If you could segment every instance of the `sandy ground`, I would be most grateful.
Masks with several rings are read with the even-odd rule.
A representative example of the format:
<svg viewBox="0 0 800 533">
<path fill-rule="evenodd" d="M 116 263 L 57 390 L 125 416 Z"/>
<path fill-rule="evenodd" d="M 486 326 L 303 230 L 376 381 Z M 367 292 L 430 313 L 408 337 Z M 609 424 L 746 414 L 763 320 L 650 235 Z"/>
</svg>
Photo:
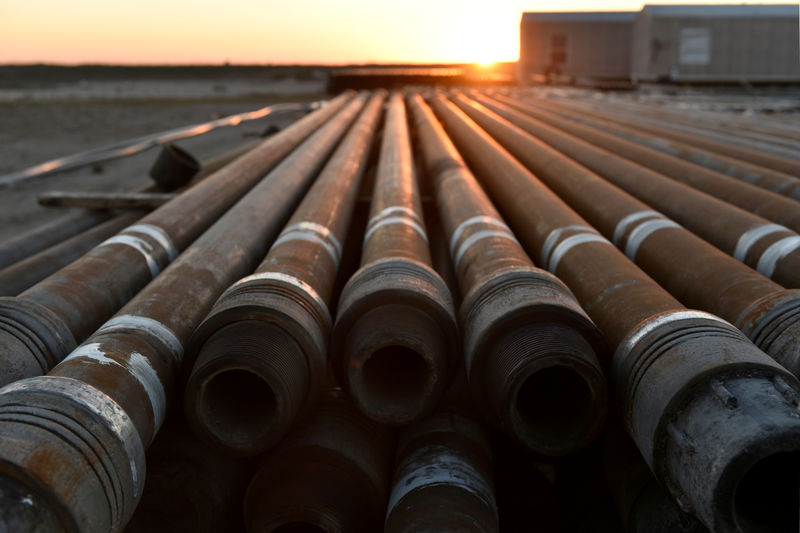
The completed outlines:
<svg viewBox="0 0 800 533">
<path fill-rule="evenodd" d="M 324 79 L 296 80 L 282 78 L 271 83 L 246 79 L 232 80 L 95 80 L 27 87 L 0 87 L 0 175 L 17 171 L 46 161 L 149 134 L 257 109 L 272 103 L 291 101 L 309 101 L 321 98 L 324 90 Z M 42 208 L 36 201 L 38 193 L 54 190 L 79 191 L 128 191 L 149 183 L 148 170 L 159 151 L 152 149 L 135 156 L 106 162 L 95 166 L 33 179 L 11 187 L 0 189 L 0 241 L 70 213 L 66 208 Z M 285 125 L 298 117 L 284 114 L 251 121 L 236 127 L 224 128 L 176 143 L 202 161 L 256 140 L 272 124 Z"/>
</svg>

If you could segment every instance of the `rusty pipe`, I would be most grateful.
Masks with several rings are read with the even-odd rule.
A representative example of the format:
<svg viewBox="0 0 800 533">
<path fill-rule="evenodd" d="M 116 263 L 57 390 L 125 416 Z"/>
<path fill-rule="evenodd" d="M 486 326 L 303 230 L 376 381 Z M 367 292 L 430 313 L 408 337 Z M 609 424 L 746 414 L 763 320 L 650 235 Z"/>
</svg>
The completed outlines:
<svg viewBox="0 0 800 533">
<path fill-rule="evenodd" d="M 340 389 L 328 389 L 318 410 L 305 426 L 290 434 L 275 451 L 267 455 L 255 473 L 246 493 L 244 505 L 245 523 L 248 533 L 291 532 L 316 532 L 359 533 L 381 530 L 388 490 L 393 445 L 391 435 L 387 429 L 362 416 Z"/>
<path fill-rule="evenodd" d="M 461 413 L 441 411 L 408 427 L 399 438 L 396 455 L 396 460 L 384 527 L 385 533 L 404 533 L 456 531 L 463 533 L 499 533 L 499 528 L 493 481 L 492 455 L 489 440 L 483 429 L 473 420 Z"/>
<path fill-rule="evenodd" d="M 17 530 L 31 530 L 37 515 L 30 516 L 28 503 L 13 497 L 14 491 L 29 494 L 34 507 L 53 522 L 47 531 L 121 532 L 141 497 L 145 473 L 144 452 L 163 423 L 169 397 L 194 325 L 200 322 L 226 287 L 252 270 L 310 184 L 364 102 L 360 98 L 352 101 L 306 140 L 181 255 L 167 269 L 47 375 L 20 380 L 0 390 L 0 480 L 11 488 L 1 494 L 2 519 L 23 522 Z"/>
<path fill-rule="evenodd" d="M 418 94 L 410 100 L 419 143 L 429 178 L 433 181 L 437 206 L 464 299 L 460 311 L 466 370 L 475 400 L 501 428 L 529 449 L 548 455 L 564 455 L 588 444 L 602 427 L 606 411 L 606 386 L 599 359 L 607 363 L 607 349 L 598 330 L 580 307 L 569 289 L 553 275 L 535 267 L 471 173 L 431 111 Z"/>
<path fill-rule="evenodd" d="M 739 327 L 753 342 L 796 376 L 800 376 L 800 350 L 795 348 L 800 337 L 800 321 L 792 317 L 800 317 L 800 291 L 785 289 L 726 254 L 571 159 L 474 101 L 457 95 L 453 100 L 472 118 L 542 180 L 548 186 L 661 285 L 686 306 L 712 312 Z"/>
<path fill-rule="evenodd" d="M 328 307 L 342 254 L 342 242 L 346 236 L 363 171 L 380 114 L 383 95 L 377 92 L 372 98 L 254 273 L 238 281 L 226 291 L 196 330 L 187 353 L 188 366 L 191 370 L 185 394 L 185 410 L 189 423 L 200 437 L 229 453 L 254 455 L 274 445 L 286 432 L 293 421 L 313 407 L 324 382 L 331 319 Z"/>
<path fill-rule="evenodd" d="M 14 376 L 18 379 L 47 372 L 158 274 L 168 264 L 303 139 L 344 105 L 350 94 L 334 100 L 317 112 L 303 118 L 279 134 L 265 141 L 261 145 L 116 235 L 105 241 L 77 260 L 13 298 L 0 298 L 0 358 L 7 378 Z"/>
<path fill-rule="evenodd" d="M 795 200 L 767 190 L 752 184 L 746 183 L 653 149 L 617 137 L 613 135 L 559 116 L 547 110 L 540 103 L 530 104 L 523 104 L 499 95 L 497 100 L 507 104 L 557 129 L 649 169 L 772 221 L 786 226 L 796 232 L 800 231 L 800 204 Z"/>
<path fill-rule="evenodd" d="M 687 132 L 682 132 L 654 122 L 644 122 L 628 115 L 617 113 L 610 113 L 598 110 L 594 107 L 582 103 L 577 105 L 583 109 L 588 108 L 595 113 L 600 114 L 605 118 L 660 137 L 686 143 L 709 151 L 769 168 L 794 176 L 800 176 L 800 162 L 742 146 L 732 145 L 726 142 Z"/>
<path fill-rule="evenodd" d="M 546 100 L 546 106 L 548 110 L 629 141 L 637 143 L 737 179 L 800 201 L 800 178 L 784 173 L 712 152 L 689 144 L 664 138 L 602 118 L 601 116 L 585 110 L 578 111 L 574 108 L 563 105 L 560 100 Z"/>
<path fill-rule="evenodd" d="M 758 349 L 737 329 L 713 315 L 684 308 L 585 222 L 458 108 L 438 95 L 432 103 L 455 143 L 527 247 L 572 289 L 580 303 L 605 335 L 610 346 L 616 347 L 611 374 L 623 423 L 656 477 L 666 485 L 683 510 L 693 513 L 711 530 L 746 530 L 750 522 L 797 519 L 778 496 L 798 488 L 797 463 L 800 457 L 800 418 L 796 415 L 800 399 L 800 381 Z M 757 495 L 754 502 L 736 497 L 745 493 Z"/>
<path fill-rule="evenodd" d="M 330 347 L 331 363 L 340 383 L 353 397 L 358 407 L 369 417 L 384 424 L 403 425 L 418 419 L 432 410 L 455 373 L 459 346 L 453 301 L 446 284 L 433 269 L 417 183 L 413 170 L 411 149 L 402 94 L 394 93 L 389 101 L 383 139 L 362 252 L 361 266 L 342 290 Z"/>
<path fill-rule="evenodd" d="M 99 224 L 58 244 L 54 245 L 0 270 L 0 296 L 15 296 L 19 294 L 61 268 L 71 263 L 96 246 L 142 217 L 144 213 L 139 211 L 135 211 L 117 216 Z"/>
<path fill-rule="evenodd" d="M 800 235 L 783 226 L 771 222 L 643 167 L 525 115 L 493 99 L 479 98 L 479 102 L 522 129 L 538 138 L 637 198 L 668 216 L 702 238 L 778 283 L 791 288 L 800 287 Z"/>
</svg>

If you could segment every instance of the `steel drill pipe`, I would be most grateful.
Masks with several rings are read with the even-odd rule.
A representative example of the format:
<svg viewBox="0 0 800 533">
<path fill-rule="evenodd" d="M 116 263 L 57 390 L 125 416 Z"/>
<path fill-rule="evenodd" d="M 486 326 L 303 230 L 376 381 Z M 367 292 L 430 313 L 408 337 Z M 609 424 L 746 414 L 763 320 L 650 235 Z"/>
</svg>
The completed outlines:
<svg viewBox="0 0 800 533">
<path fill-rule="evenodd" d="M 86 210 L 80 210 L 6 240 L 0 243 L 0 268 L 5 268 L 34 254 L 46 249 L 99 224 L 111 218 L 113 214 Z"/>
<path fill-rule="evenodd" d="M 771 152 L 778 155 L 786 154 L 789 159 L 800 159 L 796 152 L 799 145 L 795 142 L 761 133 L 741 130 L 737 128 L 724 128 L 717 126 L 694 111 L 689 115 L 684 112 L 677 112 L 642 103 L 617 99 L 606 101 L 608 106 L 621 112 L 644 120 L 656 122 L 678 130 L 692 132 L 705 137 L 716 138 L 727 141 L 732 144 L 739 145 L 765 152 Z M 787 153 L 787 148 L 792 148 Z"/>
<path fill-rule="evenodd" d="M 659 124 L 655 122 L 647 122 L 639 120 L 633 116 L 622 113 L 610 113 L 599 110 L 593 105 L 588 105 L 584 103 L 572 103 L 582 109 L 588 109 L 597 114 L 601 114 L 605 118 L 664 138 L 686 143 L 707 150 L 733 158 L 776 170 L 796 177 L 800 176 L 800 162 L 742 146 L 738 146 L 718 140 L 699 135 L 679 131 Z"/>
<path fill-rule="evenodd" d="M 241 503 L 255 465 L 252 460 L 225 455 L 195 437 L 179 412 L 168 417 L 146 454 L 147 476 L 141 500 L 124 533 L 174 533 L 183 532 L 202 533 L 239 532 L 244 530 Z"/>
<path fill-rule="evenodd" d="M 120 532 L 130 518 L 140 498 L 145 476 L 144 450 L 150 445 L 162 422 L 190 334 L 226 287 L 253 269 L 311 183 L 364 102 L 360 98 L 353 101 L 303 143 L 182 254 L 174 263 L 46 376 L 23 379 L 0 389 L 0 483 L 5 487 L 0 497 L 1 518 L 11 531 L 30 531 L 40 518 L 45 531 Z M 37 512 L 32 516 L 30 501 Z"/>
<path fill-rule="evenodd" d="M 707 533 L 707 529 L 693 517 L 681 511 L 663 487 L 658 483 L 634 444 L 621 428 L 616 427 L 609 430 L 605 439 L 603 464 L 608 485 L 613 494 L 617 510 L 628 533 Z"/>
<path fill-rule="evenodd" d="M 560 101 L 549 99 L 542 102 L 543 107 L 550 111 L 632 142 L 648 147 L 726 175 L 796 200 L 800 200 L 800 179 L 794 176 L 725 156 L 684 143 L 667 139 L 654 135 L 604 119 L 588 111 L 576 111 L 573 107 L 564 106 Z"/>
<path fill-rule="evenodd" d="M 352 94 L 345 94 L 331 102 L 316 113 L 309 115 L 195 186 L 118 234 L 105 241 L 77 260 L 13 298 L 0 298 L 0 384 L 45 373 L 57 363 L 146 285 L 186 247 L 194 240 L 301 141 L 344 105 Z"/>
<path fill-rule="evenodd" d="M 772 221 L 782 224 L 795 231 L 800 231 L 800 204 L 795 200 L 719 173 L 644 146 L 617 137 L 613 135 L 559 116 L 543 108 L 541 104 L 526 104 L 498 95 L 497 100 L 507 104 L 555 128 L 649 169 Z"/>
<path fill-rule="evenodd" d="M 606 411 L 606 385 L 599 358 L 608 363 L 607 349 L 601 335 L 565 285 L 553 275 L 536 268 L 468 169 L 431 111 L 418 94 L 410 100 L 419 143 L 429 178 L 433 181 L 437 204 L 464 299 L 460 311 L 466 371 L 475 400 L 489 417 L 518 442 L 530 449 L 545 455 L 565 455 L 591 442 L 604 423 Z"/>
<path fill-rule="evenodd" d="M 19 294 L 56 271 L 74 261 L 96 246 L 144 216 L 144 212 L 130 212 L 113 218 L 68 239 L 59 244 L 50 247 L 0 270 L 0 296 L 15 296 Z"/>
<path fill-rule="evenodd" d="M 770 355 L 796 376 L 800 376 L 800 291 L 785 289 L 690 232 L 586 168 L 474 101 L 458 96 L 454 100 L 465 112 L 549 187 L 662 286 L 685 305 L 713 313 L 738 326 L 757 346 Z"/>
<path fill-rule="evenodd" d="M 215 304 L 211 312 L 196 330 L 187 353 L 191 371 L 185 394 L 185 413 L 193 429 L 201 438 L 230 453 L 241 455 L 254 455 L 272 446 L 284 435 L 295 418 L 306 414 L 315 404 L 325 380 L 328 340 L 332 321 L 328 307 L 342 254 L 342 242 L 346 236 L 361 179 L 380 115 L 384 95 L 376 92 L 255 272 L 232 285 Z"/>
<path fill-rule="evenodd" d="M 391 491 L 387 509 L 384 529 L 386 533 L 451 532 L 470 533 L 498 533 L 499 529 L 493 482 L 492 456 L 489 441 L 483 430 L 474 420 L 456 412 L 439 412 L 405 429 L 399 440 Z"/>
<path fill-rule="evenodd" d="M 305 426 L 289 435 L 274 452 L 268 454 L 257 470 L 247 490 L 244 503 L 245 523 L 248 533 L 293 532 L 322 532 L 355 533 L 381 531 L 389 485 L 393 446 L 392 437 L 388 429 L 364 417 L 340 389 L 328 389 L 318 410 Z"/>
<path fill-rule="evenodd" d="M 419 419 L 433 409 L 455 373 L 460 350 L 453 299 L 445 283 L 433 269 L 417 183 L 414 175 L 409 135 L 403 98 L 396 92 L 389 101 L 368 223 L 364 238 L 361 266 L 342 290 L 330 348 L 331 363 L 340 383 L 353 397 L 359 408 L 369 417 L 384 424 L 403 425 Z"/>
<path fill-rule="evenodd" d="M 749 530 L 751 523 L 798 519 L 782 505 L 781 492 L 797 490 L 800 455 L 800 381 L 753 345 L 739 330 L 711 314 L 686 309 L 634 265 L 453 104 L 438 96 L 432 103 L 452 139 L 529 251 L 572 289 L 582 306 L 603 332 L 610 346 L 616 346 L 611 373 L 623 422 L 652 471 L 685 510 L 696 515 L 711 531 Z"/>
<path fill-rule="evenodd" d="M 582 140 L 538 121 L 503 104 L 497 100 L 479 97 L 478 101 L 492 111 L 566 155 L 642 201 L 663 213 L 713 245 L 777 282 L 789 288 L 800 287 L 800 235 L 783 226 L 771 222 L 688 186 L 675 181 Z"/>
</svg>

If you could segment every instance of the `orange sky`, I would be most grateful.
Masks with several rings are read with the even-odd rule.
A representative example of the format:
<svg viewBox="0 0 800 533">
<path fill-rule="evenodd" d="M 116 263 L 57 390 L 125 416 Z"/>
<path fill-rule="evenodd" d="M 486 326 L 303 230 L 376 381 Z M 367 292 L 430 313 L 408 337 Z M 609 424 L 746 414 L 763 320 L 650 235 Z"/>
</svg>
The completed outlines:
<svg viewBox="0 0 800 533">
<path fill-rule="evenodd" d="M 445 0 L 301 0 L 287 1 L 265 0 L 139 0 L 132 2 L 109 0 L 0 0 L 0 63 L 126 63 L 130 64 L 237 63 L 483 62 L 518 59 L 519 17 L 523 11 L 616 10 L 638 10 L 642 4 L 634 1 L 561 0 L 557 2 L 509 0 L 505 1 Z M 701 3 L 732 3 L 724 1 L 707 0 Z M 683 0 L 658 3 L 692 3 Z M 792 0 L 777 1 L 772 3 L 797 3 Z"/>
</svg>

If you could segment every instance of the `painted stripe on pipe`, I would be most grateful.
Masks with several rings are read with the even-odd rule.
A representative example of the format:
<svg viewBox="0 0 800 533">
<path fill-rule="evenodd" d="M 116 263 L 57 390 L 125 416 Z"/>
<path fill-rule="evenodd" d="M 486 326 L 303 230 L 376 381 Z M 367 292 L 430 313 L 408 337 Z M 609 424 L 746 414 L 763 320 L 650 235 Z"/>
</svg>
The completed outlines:
<svg viewBox="0 0 800 533">
<path fill-rule="evenodd" d="M 173 332 L 160 322 L 148 317 L 132 315 L 121 315 L 113 318 L 108 321 L 99 328 L 97 332 L 109 333 L 118 330 L 130 329 L 143 331 L 160 341 L 172 355 L 175 362 L 180 362 L 183 352 L 183 346 L 181 342 Z"/>
<path fill-rule="evenodd" d="M 583 230 L 582 233 L 588 232 L 597 234 L 597 232 L 594 228 L 584 225 L 570 225 L 550 231 L 544 242 L 540 256 L 541 265 L 547 265 L 551 251 L 562 234 L 567 231 L 574 230 Z"/>
<path fill-rule="evenodd" d="M 335 249 L 340 258 L 342 254 L 342 245 L 328 227 L 312 221 L 301 221 L 284 228 L 281 234 L 287 234 L 296 230 L 313 232 L 330 242 L 331 246 Z"/>
<path fill-rule="evenodd" d="M 493 217 L 479 215 L 468 218 L 460 223 L 454 231 L 450 240 L 449 246 L 451 257 L 455 255 L 456 246 L 466 228 L 472 225 L 480 223 L 497 226 L 502 228 L 511 233 L 510 228 L 502 221 Z"/>
<path fill-rule="evenodd" d="M 370 228 L 365 235 L 364 240 L 365 244 L 371 236 L 380 228 L 385 226 L 399 224 L 403 224 L 408 226 L 415 230 L 426 242 L 428 242 L 428 238 L 424 229 L 413 219 L 406 216 L 391 216 L 382 219 Z"/>
<path fill-rule="evenodd" d="M 632 261 L 634 261 L 639 248 L 644 241 L 646 239 L 656 231 L 667 228 L 679 228 L 682 226 L 671 220 L 663 218 L 659 218 L 644 222 L 635 227 L 631 232 L 626 243 L 625 252 L 626 256 Z"/>
<path fill-rule="evenodd" d="M 772 277 L 778 261 L 789 254 L 800 248 L 800 236 L 794 235 L 779 240 L 768 247 L 761 256 L 757 265 L 757 271 L 768 277 Z"/>
<path fill-rule="evenodd" d="M 638 220 L 652 216 L 663 217 L 662 213 L 652 210 L 644 210 L 642 211 L 634 212 L 622 218 L 617 224 L 614 231 L 612 240 L 615 246 L 619 246 L 621 240 L 630 224 Z"/>
<path fill-rule="evenodd" d="M 180 254 L 166 232 L 161 228 L 152 224 L 135 224 L 127 228 L 122 232 L 136 232 L 145 234 L 149 236 L 159 243 L 166 252 L 171 262 Z"/>
<path fill-rule="evenodd" d="M 733 257 L 740 261 L 744 262 L 747 254 L 752 246 L 762 238 L 773 233 L 786 230 L 787 231 L 792 231 L 784 226 L 777 224 L 764 224 L 751 229 L 743 233 L 740 237 L 738 241 L 734 252 Z"/>
<path fill-rule="evenodd" d="M 161 427 L 166 411 L 166 395 L 164 387 L 159 377 L 147 358 L 137 352 L 133 352 L 123 357 L 122 361 L 110 358 L 107 354 L 100 349 L 100 343 L 89 343 L 78 347 L 64 361 L 80 359 L 88 359 L 102 365 L 114 365 L 122 368 L 141 384 L 147 395 L 152 408 L 155 430 Z"/>
<path fill-rule="evenodd" d="M 226 293 L 241 285 L 253 281 L 276 281 L 288 284 L 304 292 L 317 306 L 326 321 L 328 327 L 332 327 L 332 319 L 327 305 L 314 288 L 306 282 L 294 276 L 278 272 L 263 272 L 256 273 L 241 279 L 229 287 L 226 291 Z"/>
<path fill-rule="evenodd" d="M 121 244 L 132 248 L 140 253 L 144 258 L 150 271 L 152 279 L 160 273 L 161 269 L 156 260 L 153 254 L 153 249 L 151 243 L 137 236 L 120 234 L 110 238 L 98 245 L 100 247 L 115 244 Z"/>
<path fill-rule="evenodd" d="M 270 252 L 275 248 L 280 245 L 287 242 L 299 240 L 319 245 L 329 254 L 336 268 L 338 269 L 340 257 L 335 248 L 328 242 L 315 233 L 303 231 L 295 230 L 279 237 L 273 244 L 270 250 Z"/>
<path fill-rule="evenodd" d="M 413 210 L 405 206 L 390 206 L 383 209 L 369 220 L 367 227 L 377 223 L 378 220 L 387 216 L 397 214 L 405 214 L 421 222 L 422 222 L 422 218 Z"/>
<path fill-rule="evenodd" d="M 454 258 L 454 265 L 456 270 L 457 270 L 464 255 L 469 248 L 481 240 L 494 237 L 503 238 L 513 241 L 514 243 L 519 244 L 516 238 L 510 231 L 502 230 L 483 230 L 470 235 L 461 244 Z"/>
<path fill-rule="evenodd" d="M 587 243 L 596 242 L 601 242 L 613 246 L 607 239 L 596 233 L 581 233 L 571 236 L 560 242 L 551 255 L 548 266 L 548 270 L 554 275 L 559 263 L 566 253 L 576 246 Z"/>
</svg>

